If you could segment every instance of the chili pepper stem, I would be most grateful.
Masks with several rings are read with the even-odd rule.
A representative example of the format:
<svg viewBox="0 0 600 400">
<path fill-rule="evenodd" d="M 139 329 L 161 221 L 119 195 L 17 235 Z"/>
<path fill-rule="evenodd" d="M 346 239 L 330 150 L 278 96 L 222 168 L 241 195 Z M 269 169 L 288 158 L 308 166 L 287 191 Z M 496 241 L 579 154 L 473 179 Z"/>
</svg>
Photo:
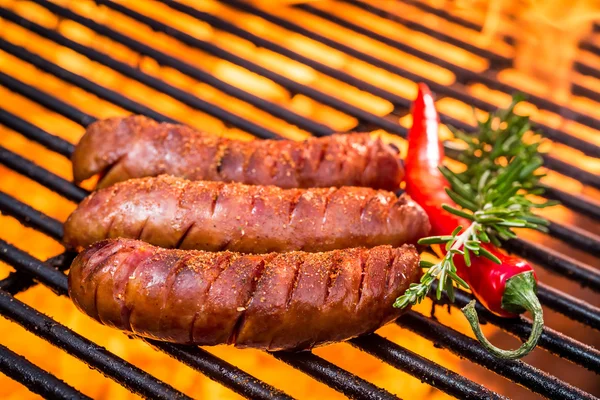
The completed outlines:
<svg viewBox="0 0 600 400">
<path fill-rule="evenodd" d="M 503 350 L 493 345 L 484 335 L 481 328 L 475 307 L 475 299 L 464 307 L 463 306 L 462 311 L 469 322 L 475 335 L 484 348 L 499 358 L 510 360 L 521 358 L 534 349 L 542 333 L 544 324 L 542 308 L 536 294 L 537 286 L 533 272 L 530 271 L 518 274 L 507 280 L 503 297 L 502 298 L 502 308 L 509 312 L 519 314 L 526 310 L 532 314 L 533 318 L 532 330 L 528 339 L 518 349 L 512 350 Z"/>
</svg>

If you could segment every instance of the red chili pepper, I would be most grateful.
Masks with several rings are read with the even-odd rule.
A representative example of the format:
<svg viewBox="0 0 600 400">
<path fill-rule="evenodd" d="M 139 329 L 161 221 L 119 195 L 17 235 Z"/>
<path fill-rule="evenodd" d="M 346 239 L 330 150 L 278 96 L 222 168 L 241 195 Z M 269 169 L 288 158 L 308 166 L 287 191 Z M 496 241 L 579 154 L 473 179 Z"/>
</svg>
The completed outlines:
<svg viewBox="0 0 600 400">
<path fill-rule="evenodd" d="M 537 278 L 531 265 L 522 259 L 506 255 L 490 244 L 484 244 L 485 248 L 501 260 L 500 265 L 485 257 L 472 257 L 470 268 L 466 264 L 462 256 L 458 254 L 454 256 L 454 262 L 459 276 L 468 283 L 474 295 L 488 310 L 497 315 L 505 317 L 515 317 L 526 310 L 531 312 L 535 319 L 530 339 L 517 350 L 507 351 L 493 347 L 482 334 L 473 302 L 463 309 L 477 337 L 487 349 L 502 358 L 519 358 L 531 351 L 537 343 L 543 327 L 542 309 L 536 294 Z M 457 226 L 467 227 L 472 223 L 443 209 L 441 204 L 456 206 L 444 189 L 450 186 L 438 168 L 442 163 L 444 156 L 443 146 L 438 136 L 439 120 L 432 95 L 427 85 L 421 83 L 412 110 L 413 124 L 408 135 L 408 152 L 405 162 L 406 191 L 425 211 L 429 217 L 432 228 L 432 235 L 450 235 Z"/>
</svg>

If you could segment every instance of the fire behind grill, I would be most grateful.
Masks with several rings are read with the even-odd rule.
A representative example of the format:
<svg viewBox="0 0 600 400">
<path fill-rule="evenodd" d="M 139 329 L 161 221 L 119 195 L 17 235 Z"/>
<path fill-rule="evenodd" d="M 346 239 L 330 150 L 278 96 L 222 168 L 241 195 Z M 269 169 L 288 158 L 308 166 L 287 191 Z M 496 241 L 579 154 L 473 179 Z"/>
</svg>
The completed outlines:
<svg viewBox="0 0 600 400">
<path fill-rule="evenodd" d="M 77 73 L 77 68 L 64 69 L 68 63 L 31 51 L 27 43 L 9 35 L 0 35 L 0 49 L 50 75 L 125 110 L 165 121 L 188 120 L 185 111 L 214 117 L 216 127 L 224 126 L 262 138 L 303 137 L 307 133 L 320 136 L 347 129 L 381 130 L 404 138 L 407 128 L 396 121 L 409 110 L 412 82 L 427 82 L 441 99 L 491 112 L 496 106 L 489 98 L 474 95 L 470 85 L 483 85 L 496 93 L 510 94 L 518 89 L 497 78 L 496 72 L 511 65 L 511 59 L 378 7 L 376 3 L 349 0 L 338 4 L 352 7 L 464 50 L 490 67 L 484 72 L 440 57 L 403 42 L 335 12 L 335 8 L 300 3 L 292 8 L 354 33 L 440 68 L 438 75 L 410 68 L 332 36 L 247 2 L 229 2 L 225 4 L 249 17 L 260 17 L 290 34 L 310 39 L 335 57 L 352 59 L 356 68 L 340 68 L 317 52 L 311 56 L 234 23 L 215 12 L 203 11 L 178 2 L 160 1 L 168 7 L 220 31 L 317 71 L 319 79 L 343 82 L 347 90 L 355 89 L 356 97 L 348 99 L 332 94 L 314 82 L 304 83 L 300 68 L 295 79 L 249 59 L 241 48 L 239 53 L 222 43 L 213 43 L 120 3 L 98 0 L 99 7 L 89 4 L 77 12 L 41 0 L 34 19 L 18 3 L 0 8 L 0 23 L 11 24 L 73 51 L 146 87 L 172 99 L 154 98 L 164 113 L 135 100 L 127 91 L 110 89 L 105 77 L 91 80 Z M 48 317 L 13 296 L 38 282 L 62 296 L 68 292 L 65 273 L 74 254 L 65 253 L 43 262 L 28 253 L 35 252 L 35 243 L 30 243 L 26 253 L 0 238 L 0 259 L 17 270 L 0 282 L 0 314 L 76 357 L 137 394 L 153 398 L 184 398 L 184 394 Z M 521 361 L 504 362 L 491 357 L 472 339 L 433 318 L 411 310 L 396 323 L 440 346 L 536 393 L 549 398 L 580 399 L 594 396 Z M 305 99 L 306 107 L 326 106 L 326 117 L 299 111 L 302 107 L 293 108 L 229 83 L 226 79 L 188 61 L 185 54 L 175 56 L 114 29 L 100 17 L 91 19 L 83 15 L 101 15 L 107 8 L 213 57 L 234 64 L 265 78 L 298 99 Z M 558 275 L 589 288 L 586 298 L 595 300 L 600 286 L 600 272 L 592 266 L 600 255 L 600 238 L 579 228 L 552 222 L 550 236 L 581 253 L 587 264 L 523 238 L 509 242 L 507 248 Z M 351 345 L 451 395 L 461 398 L 501 398 L 497 393 L 374 333 L 350 341 Z M 166 353 L 242 395 L 251 398 L 289 398 L 284 388 L 274 388 L 203 349 L 144 340 L 156 349 Z M 142 55 L 195 81 L 229 95 L 232 108 L 206 96 L 201 98 L 168 79 L 161 79 L 147 72 L 68 34 L 68 29 L 54 29 L 42 15 L 65 24 L 78 23 L 127 54 Z M 295 354 L 273 352 L 273 356 L 352 398 L 392 398 L 396 396 L 310 352 Z M 0 371 L 48 398 L 87 398 L 82 393 L 0 344 Z M 47 93 L 0 68 L 0 85 L 85 128 L 97 118 L 61 99 L 61 93 Z M 88 192 L 2 146 L 0 150 L 0 163 L 73 202 L 80 202 Z M 539 297 L 546 308 L 587 326 L 595 336 L 600 328 L 600 308 L 548 285 L 540 284 Z M 538 346 L 577 365 L 570 368 L 600 373 L 600 351 L 546 327 Z M 0 192 L 0 211 L 58 241 L 62 236 L 62 223 L 19 200 L 28 196 Z M 0 124 L 68 158 L 74 145 L 34 124 L 35 118 L 26 118 L 0 108 Z M 598 160 L 600 145 L 538 119 L 535 127 L 557 144 L 579 151 L 581 159 Z M 546 168 L 578 181 L 592 197 L 600 185 L 599 174 L 570 160 L 552 155 L 545 156 Z M 600 220 L 600 203 L 550 182 L 546 197 L 560 199 L 567 208 L 591 221 Z M 596 117 L 529 92 L 529 102 L 542 110 L 560 115 L 580 126 L 598 128 L 600 121 Z M 520 338 L 527 337 L 532 327 L 528 319 L 506 321 L 479 308 L 480 318 Z M 407 3 L 476 32 L 480 27 L 414 0 Z M 442 121 L 467 130 L 475 129 L 454 112 L 452 107 L 440 107 Z M 406 83 L 393 89 L 366 76 L 363 71 L 381 70 L 381 75 Z M 573 85 L 573 93 L 600 102 L 600 94 L 582 85 Z M 578 62 L 575 67 L 583 74 L 598 76 L 600 71 Z M 470 295 L 459 291 L 455 307 L 465 305 Z M 450 157 L 458 154 L 450 142 L 447 149 Z M 183 112 L 170 107 L 173 98 Z M 600 49 L 588 44 L 586 48 L 600 54 Z M 453 75 L 455 82 L 446 82 L 447 75 Z M 567 282 L 547 276 L 554 282 Z M 410 393 L 398 393 L 410 399 Z"/>
</svg>

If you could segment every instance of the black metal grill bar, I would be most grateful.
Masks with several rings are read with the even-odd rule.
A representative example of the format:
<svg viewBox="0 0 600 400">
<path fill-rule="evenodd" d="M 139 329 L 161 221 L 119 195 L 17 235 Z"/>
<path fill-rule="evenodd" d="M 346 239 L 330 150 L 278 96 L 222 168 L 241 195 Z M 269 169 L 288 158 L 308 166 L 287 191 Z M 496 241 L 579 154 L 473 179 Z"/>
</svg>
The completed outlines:
<svg viewBox="0 0 600 400">
<path fill-rule="evenodd" d="M 13 352 L 6 347 L 0 344 L 0 371 L 9 377 L 21 383 L 33 392 L 47 399 L 78 399 L 83 400 L 91 398 L 83 394 L 48 372 L 40 368 L 23 357 Z"/>
<path fill-rule="evenodd" d="M 583 86 L 572 81 L 571 86 L 571 92 L 575 95 L 587 97 L 597 102 L 600 101 L 600 93 L 593 90 L 585 86 Z"/>
<path fill-rule="evenodd" d="M 0 163 L 45 186 L 49 189 L 74 202 L 81 202 L 89 193 L 89 192 L 58 176 L 48 171 L 34 163 L 0 146 Z"/>
<path fill-rule="evenodd" d="M 396 322 L 400 326 L 408 329 L 428 339 L 437 345 L 445 348 L 461 357 L 465 357 L 476 363 L 481 365 L 494 372 L 524 386 L 530 390 L 552 399 L 595 399 L 595 397 L 521 361 L 511 361 L 501 360 L 495 357 L 482 347 L 477 341 L 420 314 L 410 311 L 399 318 Z"/>
<path fill-rule="evenodd" d="M 542 283 L 538 283 L 538 297 L 541 303 L 548 307 L 553 309 L 572 319 L 589 326 L 600 331 L 600 308 L 592 305 L 575 297 L 562 292 L 552 287 Z"/>
<path fill-rule="evenodd" d="M 67 277 L 61 272 L 44 264 L 43 263 L 27 253 L 10 244 L 4 240 L 0 238 L 0 260 L 10 264 L 14 267 L 16 271 L 21 271 L 30 276 L 34 277 L 36 281 L 40 282 L 49 288 L 58 295 L 68 295 Z"/>
<path fill-rule="evenodd" d="M 503 245 L 507 250 L 538 264 L 548 270 L 578 282 L 584 286 L 586 286 L 595 291 L 600 291 L 600 271 L 597 269 L 561 254 L 550 248 L 538 246 L 529 241 L 520 238 L 508 240 Z"/>
<path fill-rule="evenodd" d="M 575 179 L 584 184 L 600 189 L 600 175 L 582 169 L 574 166 L 571 164 L 547 154 L 543 154 L 544 162 L 544 166 L 555 171 L 562 173 L 565 175 Z"/>
<path fill-rule="evenodd" d="M 75 146 L 59 137 L 46 132 L 34 125 L 1 108 L 0 109 L 0 124 L 1 124 L 15 131 L 17 131 L 24 136 L 39 143 L 45 147 L 67 158 L 70 157 L 74 150 Z"/>
<path fill-rule="evenodd" d="M 0 289 L 9 293 L 15 295 L 36 285 L 38 283 L 33 280 L 31 275 L 18 271 L 14 271 L 9 274 L 7 278 L 0 280 Z M 61 271 L 66 271 L 70 266 L 77 254 L 76 252 L 65 252 L 48 259 L 43 263 L 54 269 Z"/>
<path fill-rule="evenodd" d="M 585 41 L 580 43 L 580 48 L 587 51 L 591 52 L 597 55 L 600 54 L 600 46 L 596 45 L 596 44 L 589 41 Z M 579 72 L 586 74 L 588 72 L 587 74 L 593 76 L 598 77 L 598 70 L 590 67 L 584 64 L 580 65 L 583 66 L 583 71 L 578 68 Z"/>
<path fill-rule="evenodd" d="M 17 219 L 25 226 L 31 227 L 42 232 L 56 240 L 61 242 L 63 235 L 63 224 L 59 221 L 33 208 L 11 196 L 5 193 L 0 191 L 0 213 L 3 214 L 9 215 Z"/>
<path fill-rule="evenodd" d="M 108 67 L 126 76 L 180 101 L 185 104 L 215 117 L 251 134 L 263 138 L 278 138 L 277 134 L 269 130 L 199 98 L 181 89 L 175 87 L 138 69 L 117 60 L 104 53 L 78 43 L 54 31 L 26 19 L 0 6 L 0 18 L 4 18 L 56 43 L 69 48 L 83 55 L 92 60 Z M 38 4 L 49 7 L 50 3 L 43 2 Z"/>
<path fill-rule="evenodd" d="M 18 80 L 5 73 L 0 71 L 0 84 L 4 86 L 8 89 L 25 97 L 43 106 L 48 109 L 53 111 L 85 127 L 96 121 L 96 118 L 40 90 L 32 86 Z M 0 7 L 0 18 L 2 18 L 2 11 Z"/>
<path fill-rule="evenodd" d="M 166 33 L 189 46 L 200 49 L 265 77 L 284 87 L 292 93 L 300 93 L 321 103 L 341 111 L 356 118 L 362 122 L 369 123 L 395 134 L 406 137 L 407 129 L 393 121 L 373 114 L 320 91 L 295 81 L 227 51 L 208 42 L 203 41 L 162 23 L 112 1 L 96 0 L 97 3 L 104 5 L 147 25 L 153 30 Z M 76 21 L 85 25 L 83 21 Z M 53 11 L 56 6 L 53 5 Z"/>
<path fill-rule="evenodd" d="M 489 112 L 497 108 L 493 105 L 470 95 L 464 90 L 458 90 L 453 87 L 443 85 L 436 82 L 406 71 L 396 65 L 387 62 L 314 32 L 286 19 L 281 18 L 255 7 L 247 2 L 232 0 L 222 0 L 227 4 L 235 7 L 243 11 L 260 17 L 268 21 L 305 36 L 370 64 L 384 69 L 388 71 L 416 82 L 421 81 L 426 83 L 438 94 L 446 95 Z M 542 130 L 545 136 L 559 142 L 563 143 L 579 150 L 591 156 L 600 157 L 600 147 L 558 130 L 537 123 L 533 126 Z M 501 83 L 492 78 L 483 77 L 486 75 L 465 70 L 471 80 L 483 81 L 491 87 Z M 409 47 L 413 51 L 421 54 L 416 56 L 432 63 L 445 62 L 429 54 L 421 52 Z M 515 88 L 506 86 L 503 91 L 511 94 L 519 91 Z M 398 46 L 407 46 L 397 41 Z M 600 121 L 594 120 L 594 124 L 600 124 Z M 529 101 L 534 102 L 531 95 Z M 597 126 L 590 123 L 591 128 Z"/>
<path fill-rule="evenodd" d="M 171 388 L 171 393 L 160 393 L 170 387 L 117 357 L 33 309 L 19 302 L 6 292 L 0 292 L 0 313 L 20 324 L 32 332 L 72 354 L 108 375 L 113 379 L 131 390 L 151 398 L 162 398 L 171 399 L 188 397 Z M 59 295 L 68 295 L 67 275 L 46 265 L 39 260 L 0 239 L 0 259 L 14 266 L 19 271 L 27 273 Z M 288 399 L 288 396 L 224 361 L 221 361 L 219 370 L 213 372 L 212 378 L 234 390 L 237 388 L 229 386 L 233 374 L 252 388 L 245 388 L 257 395 L 256 398 L 269 399 L 277 398 Z M 185 361 L 192 367 L 198 366 L 203 368 L 202 362 L 210 362 L 210 356 L 200 363 L 202 352 L 192 352 Z M 169 346 L 160 348 L 168 353 Z M 183 350 L 178 349 L 176 354 L 180 356 Z M 160 384 L 149 391 L 155 385 L 154 381 Z M 10 309 L 12 302 L 16 309 Z M 38 326 L 43 326 L 44 330 L 40 331 Z"/>
<path fill-rule="evenodd" d="M 371 334 L 352 339 L 348 342 L 352 345 L 380 359 L 397 368 L 401 369 L 427 383 L 455 397 L 463 399 L 503 399 L 505 398 L 456 373 L 431 362 L 425 358 L 391 342 L 376 334 Z"/>
<path fill-rule="evenodd" d="M 353 375 L 341 368 L 315 355 L 311 352 L 275 352 L 271 354 L 276 358 L 316 378 L 331 387 L 343 393 L 351 399 L 370 399 L 374 400 L 385 399 L 389 400 L 398 399 L 398 397 L 366 381 L 352 382 Z"/>
<path fill-rule="evenodd" d="M 405 110 L 410 108 L 411 101 L 362 80 L 340 70 L 333 68 L 307 57 L 301 55 L 287 48 L 253 34 L 224 20 L 181 3 L 169 0 L 158 0 L 175 10 L 208 23 L 212 26 L 249 41 L 255 45 L 268 49 L 309 66 L 322 73 L 340 81 L 380 97 Z M 544 155 L 545 166 L 589 185 L 600 188 L 600 177 L 569 164 L 556 159 L 548 155 Z M 477 128 L 447 115 L 440 113 L 441 121 L 472 133 Z M 417 76 L 411 76 L 417 81 L 423 79 Z"/>
<path fill-rule="evenodd" d="M 591 233 L 584 231 L 581 229 L 567 226 L 550 221 L 550 225 L 548 227 L 550 236 L 572 244 L 573 246 L 597 257 L 600 257 L 600 237 Z"/>
<path fill-rule="evenodd" d="M 298 4 L 296 7 L 358 33 L 447 69 L 455 74 L 459 82 L 466 84 L 470 82 L 480 82 L 493 89 L 508 93 L 518 92 L 517 88 L 511 85 L 497 80 L 493 74 L 478 73 L 454 64 L 432 54 L 417 49 L 396 40 L 377 33 L 355 23 L 314 7 L 308 4 Z M 593 128 L 597 127 L 600 123 L 598 119 L 583 113 L 565 107 L 543 97 L 527 92 L 528 101 L 540 108 L 545 109 L 560 115 L 567 115 L 572 120 Z M 600 147 L 563 132 L 564 137 L 552 138 L 557 141 L 565 140 L 570 146 L 596 157 L 600 157 Z M 595 93 L 594 100 L 600 99 L 600 93 Z"/>
<path fill-rule="evenodd" d="M 158 121 L 175 123 L 178 122 L 152 109 L 134 101 L 114 91 L 99 85 L 81 76 L 71 72 L 31 52 L 25 48 L 11 43 L 0 37 L 0 49 L 33 65 L 43 71 L 51 74 L 69 83 L 79 87 L 97 96 L 102 99 L 117 105 L 133 113 L 145 115 Z"/>
<path fill-rule="evenodd" d="M 593 372 L 600 373 L 600 350 L 594 348 L 571 338 L 546 326 L 537 345 L 558 356 L 562 357 Z M 531 330 L 531 321 L 522 316 L 512 319 L 505 318 L 496 316 L 477 302 L 476 307 L 479 318 L 482 323 L 489 322 L 505 331 L 515 335 L 524 340 L 529 337 Z M 447 296 L 443 296 L 441 300 L 435 299 L 435 294 L 432 292 L 429 297 L 437 304 L 444 305 L 450 305 L 457 308 L 462 308 L 472 300 L 471 295 L 461 290 L 455 291 L 455 302 L 450 302 Z"/>
<path fill-rule="evenodd" d="M 545 189 L 544 196 L 546 198 L 560 201 L 565 206 L 572 210 L 588 216 L 600 221 L 600 203 L 594 201 L 588 197 L 578 194 L 577 195 L 571 194 L 553 187 L 546 185 L 541 185 Z"/>
<path fill-rule="evenodd" d="M 51 11 L 73 20 L 96 32 L 128 47 L 136 52 L 154 59 L 162 65 L 171 67 L 188 76 L 205 83 L 229 95 L 244 101 L 285 121 L 318 136 L 328 135 L 334 133 L 333 129 L 327 126 L 300 115 L 279 105 L 238 88 L 213 76 L 209 73 L 180 60 L 108 27 L 64 8 L 49 3 L 48 7 Z"/>
</svg>

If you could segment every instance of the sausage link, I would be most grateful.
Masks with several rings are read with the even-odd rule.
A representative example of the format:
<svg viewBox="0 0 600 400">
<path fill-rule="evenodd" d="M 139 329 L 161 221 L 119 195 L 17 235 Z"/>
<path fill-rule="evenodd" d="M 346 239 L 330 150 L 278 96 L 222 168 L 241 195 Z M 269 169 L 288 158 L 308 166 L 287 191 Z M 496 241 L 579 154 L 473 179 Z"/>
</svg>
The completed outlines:
<svg viewBox="0 0 600 400">
<path fill-rule="evenodd" d="M 143 336 L 172 342 L 202 345 L 233 344 L 238 347 L 249 347 L 272 350 L 294 350 L 307 349 L 330 342 L 345 340 L 374 330 L 398 317 L 402 311 L 392 307 L 393 303 L 421 274 L 418 262 L 418 254 L 414 247 L 405 245 L 400 248 L 381 246 L 370 249 L 356 248 L 320 253 L 293 252 L 281 254 L 249 255 L 240 253 L 163 249 L 134 239 L 118 239 L 98 242 L 81 253 L 73 262 L 69 276 L 69 293 L 78 308 L 93 318 L 105 324 Z"/>
<path fill-rule="evenodd" d="M 302 142 L 287 140 L 258 140 L 247 142 L 212 136 L 183 125 L 160 123 L 143 116 L 105 119 L 91 124 L 77 146 L 72 158 L 74 180 L 80 182 L 100 173 L 99 188 L 132 178 L 169 174 L 193 180 L 204 180 L 278 186 L 288 188 L 359 186 L 397 191 L 404 174 L 397 152 L 377 138 L 373 138 L 368 134 L 338 134 L 320 138 L 312 138 Z"/>
<path fill-rule="evenodd" d="M 405 243 L 414 243 L 429 232 L 429 222 L 423 210 L 406 195 L 396 197 L 393 193 L 357 187 L 299 189 L 283 189 L 272 186 L 258 186 L 229 183 L 187 180 L 164 175 L 152 178 L 133 179 L 93 193 L 80 204 L 64 224 L 64 244 L 70 248 L 81 248 L 103 239 L 121 237 L 139 239 L 161 247 L 218 251 L 227 250 L 251 253 L 262 253 L 300 250 L 313 252 L 360 246 L 369 247 L 385 244 L 399 246 Z"/>
</svg>

